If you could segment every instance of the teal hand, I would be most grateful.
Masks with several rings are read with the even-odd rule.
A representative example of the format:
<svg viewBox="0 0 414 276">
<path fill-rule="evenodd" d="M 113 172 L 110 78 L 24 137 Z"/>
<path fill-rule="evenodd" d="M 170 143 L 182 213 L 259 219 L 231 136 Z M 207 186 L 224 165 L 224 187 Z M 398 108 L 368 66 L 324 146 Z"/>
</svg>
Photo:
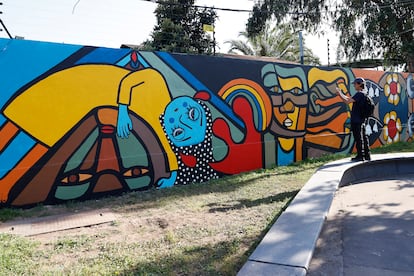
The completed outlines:
<svg viewBox="0 0 414 276">
<path fill-rule="evenodd" d="M 117 129 L 117 135 L 121 138 L 128 138 L 129 134 L 132 129 L 132 122 L 128 114 L 128 109 L 127 105 L 121 104 L 119 104 L 118 110 Z"/>
<path fill-rule="evenodd" d="M 162 178 L 158 181 L 157 186 L 158 184 L 158 188 L 168 188 L 174 186 L 175 180 L 176 182 L 177 175 L 177 171 L 173 171 L 172 173 L 171 171 L 171 176 L 168 178 Z"/>
</svg>

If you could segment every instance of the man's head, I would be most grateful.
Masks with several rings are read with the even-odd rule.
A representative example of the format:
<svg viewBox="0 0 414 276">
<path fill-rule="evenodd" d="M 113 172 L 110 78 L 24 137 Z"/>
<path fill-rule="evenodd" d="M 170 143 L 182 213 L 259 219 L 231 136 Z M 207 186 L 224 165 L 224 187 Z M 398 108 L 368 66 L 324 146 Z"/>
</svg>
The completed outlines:
<svg viewBox="0 0 414 276">
<path fill-rule="evenodd" d="M 365 87 L 365 79 L 361 77 L 356 78 L 353 82 L 354 86 L 357 91 L 363 90 Z"/>
</svg>

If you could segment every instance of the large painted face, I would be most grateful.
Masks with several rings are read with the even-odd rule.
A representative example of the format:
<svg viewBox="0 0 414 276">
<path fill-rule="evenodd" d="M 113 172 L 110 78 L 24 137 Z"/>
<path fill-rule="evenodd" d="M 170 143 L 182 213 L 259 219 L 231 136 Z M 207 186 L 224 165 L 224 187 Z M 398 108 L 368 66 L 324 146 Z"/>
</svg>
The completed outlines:
<svg viewBox="0 0 414 276">
<path fill-rule="evenodd" d="M 207 126 L 206 115 L 204 108 L 197 102 L 191 98 L 186 96 L 179 97 L 170 102 L 167 106 L 164 113 L 164 128 L 171 142 L 178 147 L 185 146 L 196 145 L 204 140 Z"/>
</svg>

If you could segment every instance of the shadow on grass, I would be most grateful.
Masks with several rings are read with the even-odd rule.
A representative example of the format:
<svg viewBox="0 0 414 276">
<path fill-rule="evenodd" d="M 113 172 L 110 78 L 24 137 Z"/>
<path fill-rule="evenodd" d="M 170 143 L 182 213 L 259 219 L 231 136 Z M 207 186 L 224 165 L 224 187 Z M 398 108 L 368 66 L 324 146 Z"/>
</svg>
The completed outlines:
<svg viewBox="0 0 414 276">
<path fill-rule="evenodd" d="M 164 256 L 158 256 L 153 262 L 147 261 L 136 263 L 130 270 L 119 271 L 120 275 L 215 275 L 236 275 L 247 259 L 248 255 L 243 254 L 244 244 L 249 239 L 245 238 L 243 242 L 237 239 L 231 239 L 217 243 L 184 248 L 182 251 Z M 250 244 L 256 238 L 250 237 Z"/>
<path fill-rule="evenodd" d="M 219 212 L 226 212 L 231 210 L 240 209 L 258 206 L 264 204 L 270 204 L 274 202 L 282 202 L 286 200 L 287 199 L 292 199 L 299 191 L 300 190 L 296 190 L 294 191 L 281 193 L 267 197 L 253 200 L 247 199 L 243 199 L 237 200 L 237 203 L 233 204 L 223 204 L 211 203 L 206 206 L 210 207 L 209 211 L 210 213 Z"/>
<path fill-rule="evenodd" d="M 254 200 L 241 200 L 237 205 L 210 208 L 210 212 L 225 212 L 232 209 L 256 206 L 261 204 L 265 204 L 277 201 L 289 200 L 286 204 L 275 216 L 261 232 L 259 235 L 247 236 L 234 239 L 230 239 L 214 244 L 209 244 L 191 247 L 184 249 L 182 253 L 170 254 L 166 257 L 158 256 L 157 260 L 153 262 L 143 262 L 136 264 L 131 270 L 120 272 L 126 275 L 218 275 L 236 275 L 245 263 L 249 257 L 280 215 L 290 203 L 299 190 L 283 193 L 262 199 Z"/>
<path fill-rule="evenodd" d="M 136 210 L 137 208 L 144 209 L 160 207 L 170 200 L 181 199 L 179 198 L 205 195 L 214 193 L 217 194 L 222 194 L 234 192 L 244 187 L 254 185 L 261 181 L 266 181 L 266 179 L 281 174 L 270 171 L 259 171 L 234 176 L 230 176 L 204 183 L 194 183 L 189 185 L 175 186 L 173 188 L 161 189 L 154 189 L 146 191 L 124 193 L 121 197 L 109 197 L 105 198 L 105 206 L 110 205 L 114 210 L 118 207 L 122 207 L 124 212 L 128 212 L 128 206 L 131 206 L 131 212 Z M 295 174 L 299 172 L 296 168 L 295 171 L 287 173 L 285 174 Z M 263 201 L 271 201 L 272 197 L 268 199 L 263 199 Z M 253 173 L 258 175 L 251 176 Z"/>
</svg>

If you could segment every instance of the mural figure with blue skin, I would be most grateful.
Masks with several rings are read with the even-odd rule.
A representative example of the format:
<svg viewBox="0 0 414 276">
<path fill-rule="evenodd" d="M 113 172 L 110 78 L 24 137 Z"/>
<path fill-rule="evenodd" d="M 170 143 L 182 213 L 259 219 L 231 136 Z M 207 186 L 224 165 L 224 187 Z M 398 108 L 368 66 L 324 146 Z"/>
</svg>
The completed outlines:
<svg viewBox="0 0 414 276">
<path fill-rule="evenodd" d="M 161 124 L 163 125 L 164 131 L 178 160 L 178 171 L 172 172 L 170 178 L 166 178 L 160 179 L 158 183 L 160 188 L 170 187 L 176 184 L 187 184 L 195 182 L 204 182 L 214 178 L 218 178 L 218 174 L 210 167 L 210 163 L 214 162 L 212 150 L 212 120 L 210 112 L 207 106 L 203 103 L 187 96 L 184 96 L 173 99 L 167 106 L 163 115 L 160 116 Z"/>
</svg>

